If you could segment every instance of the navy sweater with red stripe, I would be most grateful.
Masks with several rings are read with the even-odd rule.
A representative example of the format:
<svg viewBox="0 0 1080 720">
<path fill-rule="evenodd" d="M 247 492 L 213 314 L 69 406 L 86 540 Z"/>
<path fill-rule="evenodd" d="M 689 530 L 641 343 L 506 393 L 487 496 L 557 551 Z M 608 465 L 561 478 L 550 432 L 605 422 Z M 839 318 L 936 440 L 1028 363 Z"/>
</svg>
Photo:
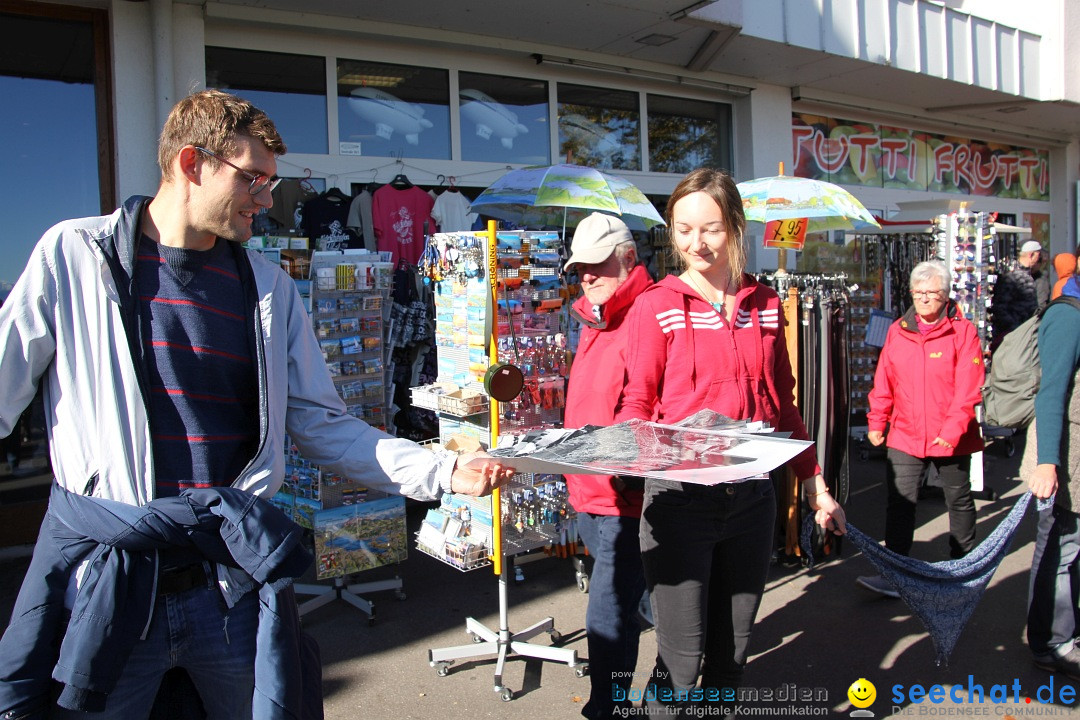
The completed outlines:
<svg viewBox="0 0 1080 720">
<path fill-rule="evenodd" d="M 197 251 L 162 246 L 145 236 L 140 241 L 135 277 L 149 381 L 149 413 L 158 497 L 174 496 L 184 489 L 229 486 L 250 460 L 256 446 L 258 433 L 256 374 L 242 286 L 234 256 L 226 241 L 219 239 L 213 250 Z"/>
</svg>

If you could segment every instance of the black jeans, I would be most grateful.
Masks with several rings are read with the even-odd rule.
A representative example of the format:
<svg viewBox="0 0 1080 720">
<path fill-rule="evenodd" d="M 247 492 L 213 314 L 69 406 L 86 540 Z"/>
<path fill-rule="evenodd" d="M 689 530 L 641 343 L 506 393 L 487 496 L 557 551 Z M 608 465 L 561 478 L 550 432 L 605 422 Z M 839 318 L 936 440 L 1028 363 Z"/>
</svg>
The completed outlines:
<svg viewBox="0 0 1080 720">
<path fill-rule="evenodd" d="M 776 502 L 771 480 L 751 480 L 740 483 L 705 486 L 649 480 L 646 485 L 641 531 L 642 558 L 656 625 L 658 656 L 646 698 L 650 707 L 669 709 L 687 704 L 667 701 L 696 687 L 699 673 L 703 690 L 739 687 L 747 654 L 750 632 L 763 594 L 771 557 Z"/>
<path fill-rule="evenodd" d="M 901 555 L 909 555 L 913 541 L 919 486 L 924 473 L 931 464 L 936 468 L 940 477 L 949 514 L 950 530 L 949 544 L 951 558 L 963 557 L 975 547 L 975 507 L 969 483 L 971 455 L 919 458 L 889 447 L 887 451 L 887 485 L 888 497 L 886 517 L 885 542 L 887 548 Z"/>
</svg>

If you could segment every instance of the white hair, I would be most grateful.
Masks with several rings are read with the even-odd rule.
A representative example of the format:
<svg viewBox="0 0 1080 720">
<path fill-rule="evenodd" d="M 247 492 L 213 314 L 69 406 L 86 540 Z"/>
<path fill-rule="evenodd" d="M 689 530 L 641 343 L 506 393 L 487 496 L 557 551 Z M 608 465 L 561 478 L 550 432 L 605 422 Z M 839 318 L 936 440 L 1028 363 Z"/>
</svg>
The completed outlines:
<svg viewBox="0 0 1080 720">
<path fill-rule="evenodd" d="M 939 288 L 943 292 L 948 293 L 951 283 L 951 275 L 947 267 L 944 262 L 936 260 L 931 260 L 919 263 L 913 269 L 910 275 L 909 285 L 909 289 L 914 289 L 916 285 L 937 279 Z"/>
</svg>

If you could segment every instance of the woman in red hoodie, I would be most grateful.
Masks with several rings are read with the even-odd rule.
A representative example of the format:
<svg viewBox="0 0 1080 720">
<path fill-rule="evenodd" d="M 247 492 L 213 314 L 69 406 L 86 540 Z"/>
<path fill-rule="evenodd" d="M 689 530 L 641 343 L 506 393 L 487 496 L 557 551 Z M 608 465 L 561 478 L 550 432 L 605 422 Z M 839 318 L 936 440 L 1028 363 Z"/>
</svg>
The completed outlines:
<svg viewBox="0 0 1080 720">
<path fill-rule="evenodd" d="M 807 439 L 806 429 L 794 404 L 794 379 L 786 349 L 779 296 L 742 271 L 746 265 L 745 218 L 741 197 L 730 175 L 703 167 L 684 177 L 668 200 L 667 217 L 674 254 L 686 268 L 679 276 L 668 276 L 638 297 L 629 319 L 635 341 L 627 347 L 627 379 L 616 420 L 636 418 L 672 424 L 704 408 L 737 419 L 762 420 L 798 439 Z M 770 479 L 753 478 L 710 486 L 647 479 L 641 527 L 642 558 L 654 612 L 659 653 L 646 697 L 650 706 L 678 708 L 678 698 L 716 702 L 732 698 L 724 691 L 739 686 L 751 629 L 763 592 L 773 546 L 776 501 Z M 791 461 L 818 523 L 840 535 L 845 531 L 843 510 L 830 494 L 811 447 Z M 694 690 L 700 672 L 702 688 Z"/>
<path fill-rule="evenodd" d="M 971 455 L 984 447 L 974 409 L 980 401 L 985 368 L 976 326 L 964 318 L 948 295 L 952 276 L 943 262 L 929 261 L 917 264 L 909 276 L 913 306 L 890 326 L 878 363 L 869 402 L 867 439 L 875 446 L 885 442 L 884 431 L 889 424 L 887 443 L 887 498 L 885 541 L 887 549 L 907 556 L 913 543 L 918 492 L 923 474 L 932 464 L 939 474 L 949 512 L 951 557 L 964 557 L 975 545 L 975 507 L 969 483 Z M 857 577 L 858 584 L 888 597 L 900 597 L 890 583 L 879 575 Z"/>
</svg>

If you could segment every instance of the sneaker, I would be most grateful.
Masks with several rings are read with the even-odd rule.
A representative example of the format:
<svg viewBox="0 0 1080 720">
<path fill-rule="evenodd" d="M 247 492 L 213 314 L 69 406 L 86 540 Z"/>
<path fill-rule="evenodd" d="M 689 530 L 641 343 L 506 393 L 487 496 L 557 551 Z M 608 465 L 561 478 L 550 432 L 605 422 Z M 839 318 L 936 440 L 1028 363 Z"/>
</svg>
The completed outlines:
<svg viewBox="0 0 1080 720">
<path fill-rule="evenodd" d="M 1046 671 L 1059 673 L 1073 680 L 1080 680 L 1080 649 L 1074 646 L 1070 651 L 1063 656 L 1059 657 L 1034 657 L 1034 663 L 1038 668 Z"/>
<path fill-rule="evenodd" d="M 891 598 L 899 598 L 900 596 L 889 581 L 879 574 L 871 576 L 859 576 L 856 580 L 857 584 L 869 590 Z"/>
</svg>

